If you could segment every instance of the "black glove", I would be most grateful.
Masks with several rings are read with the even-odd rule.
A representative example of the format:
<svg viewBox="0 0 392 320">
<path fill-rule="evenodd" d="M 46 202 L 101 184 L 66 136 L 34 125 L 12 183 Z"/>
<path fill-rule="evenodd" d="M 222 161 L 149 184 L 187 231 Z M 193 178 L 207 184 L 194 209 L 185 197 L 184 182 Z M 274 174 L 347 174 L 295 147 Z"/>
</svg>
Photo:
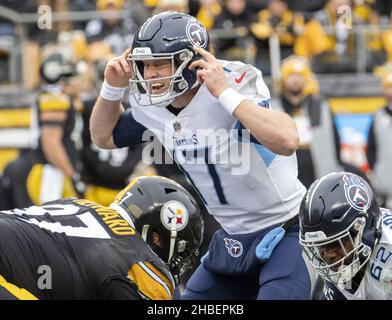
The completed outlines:
<svg viewBox="0 0 392 320">
<path fill-rule="evenodd" d="M 74 190 L 79 198 L 84 198 L 85 193 L 86 189 L 86 185 L 82 180 L 80 175 L 77 171 L 71 178 Z"/>
</svg>

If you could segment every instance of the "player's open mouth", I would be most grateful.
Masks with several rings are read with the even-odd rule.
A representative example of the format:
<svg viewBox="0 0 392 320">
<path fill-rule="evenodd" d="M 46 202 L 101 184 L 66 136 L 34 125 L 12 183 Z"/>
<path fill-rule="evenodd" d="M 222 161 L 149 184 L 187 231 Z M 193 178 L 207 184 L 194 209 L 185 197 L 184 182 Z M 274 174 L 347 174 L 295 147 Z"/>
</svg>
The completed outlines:
<svg viewBox="0 0 392 320">
<path fill-rule="evenodd" d="M 165 90 L 165 84 L 162 82 L 156 82 L 151 84 L 151 92 L 152 94 L 156 94 L 163 93 Z"/>
</svg>

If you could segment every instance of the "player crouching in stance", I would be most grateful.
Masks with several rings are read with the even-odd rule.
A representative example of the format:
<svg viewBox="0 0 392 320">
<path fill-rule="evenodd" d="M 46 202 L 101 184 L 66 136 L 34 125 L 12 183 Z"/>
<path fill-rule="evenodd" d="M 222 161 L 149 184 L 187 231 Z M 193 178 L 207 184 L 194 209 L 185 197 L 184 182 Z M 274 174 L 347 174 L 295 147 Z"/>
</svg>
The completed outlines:
<svg viewBox="0 0 392 320">
<path fill-rule="evenodd" d="M 322 299 L 341 299 L 356 300 L 362 299 L 392 300 L 392 232 L 391 227 L 392 211 L 378 207 L 373 191 L 367 182 L 357 175 L 345 172 L 339 173 L 332 173 L 314 182 L 305 196 L 300 208 L 300 242 L 314 269 L 325 282 L 323 295 Z"/>
<path fill-rule="evenodd" d="M 202 240 L 203 226 L 199 207 L 193 197 L 183 188 L 172 180 L 157 176 L 137 178 L 118 194 L 115 200 L 108 208 L 90 201 L 72 198 L 56 200 L 39 206 L 0 212 L 0 299 L 31 299 L 35 297 L 39 299 L 157 299 L 161 300 L 173 298 L 175 285 L 182 273 L 192 266 Z"/>
</svg>

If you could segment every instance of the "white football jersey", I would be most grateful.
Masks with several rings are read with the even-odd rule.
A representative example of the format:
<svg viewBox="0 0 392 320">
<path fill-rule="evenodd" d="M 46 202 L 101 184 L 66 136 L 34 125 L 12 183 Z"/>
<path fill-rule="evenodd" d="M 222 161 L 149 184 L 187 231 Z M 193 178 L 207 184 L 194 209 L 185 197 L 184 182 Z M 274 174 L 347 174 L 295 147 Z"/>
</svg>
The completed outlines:
<svg viewBox="0 0 392 320">
<path fill-rule="evenodd" d="M 351 294 L 342 288 L 338 287 L 339 291 L 349 300 L 392 300 L 392 211 L 388 210 L 382 209 L 383 216 L 382 233 L 381 239 L 374 249 L 371 257 L 366 267 L 366 271 L 364 277 L 355 293 Z"/>
<path fill-rule="evenodd" d="M 297 178 L 297 155 L 283 156 L 275 154 L 249 137 L 249 132 L 239 131 L 243 128 L 239 121 L 223 107 L 205 86 L 201 86 L 192 101 L 176 116 L 164 107 L 148 106 L 139 106 L 132 95 L 130 99 L 133 118 L 147 128 L 153 131 L 167 151 L 173 156 L 180 168 L 184 172 L 200 195 L 209 211 L 228 233 L 251 233 L 288 220 L 297 214 L 301 200 L 306 190 Z M 236 90 L 262 107 L 269 108 L 270 94 L 264 82 L 260 71 L 253 67 L 239 62 L 220 61 L 224 68 L 229 84 Z"/>
</svg>

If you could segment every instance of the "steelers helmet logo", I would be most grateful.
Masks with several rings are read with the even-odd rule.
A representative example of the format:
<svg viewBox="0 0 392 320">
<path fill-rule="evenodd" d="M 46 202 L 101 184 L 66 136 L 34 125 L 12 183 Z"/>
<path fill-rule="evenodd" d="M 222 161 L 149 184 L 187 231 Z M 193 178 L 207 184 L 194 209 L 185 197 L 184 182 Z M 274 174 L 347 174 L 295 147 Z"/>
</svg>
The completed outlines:
<svg viewBox="0 0 392 320">
<path fill-rule="evenodd" d="M 181 203 L 177 201 L 173 200 L 165 203 L 161 210 L 161 216 L 160 214 L 162 224 L 164 225 L 166 229 L 171 230 L 173 225 L 175 225 L 177 231 L 181 231 L 185 228 L 189 221 L 189 214 L 185 206 Z"/>
<path fill-rule="evenodd" d="M 343 179 L 345 182 L 344 187 L 345 191 L 345 195 L 348 202 L 352 207 L 359 211 L 364 212 L 370 207 L 371 201 L 371 197 L 369 192 L 366 186 L 355 176 L 351 174 L 346 174 Z"/>
<path fill-rule="evenodd" d="M 208 38 L 206 30 L 197 20 L 192 20 L 188 22 L 186 29 L 186 34 L 189 40 L 192 44 L 192 45 L 197 46 L 202 48 L 206 48 L 208 40 L 207 41 Z"/>
</svg>

